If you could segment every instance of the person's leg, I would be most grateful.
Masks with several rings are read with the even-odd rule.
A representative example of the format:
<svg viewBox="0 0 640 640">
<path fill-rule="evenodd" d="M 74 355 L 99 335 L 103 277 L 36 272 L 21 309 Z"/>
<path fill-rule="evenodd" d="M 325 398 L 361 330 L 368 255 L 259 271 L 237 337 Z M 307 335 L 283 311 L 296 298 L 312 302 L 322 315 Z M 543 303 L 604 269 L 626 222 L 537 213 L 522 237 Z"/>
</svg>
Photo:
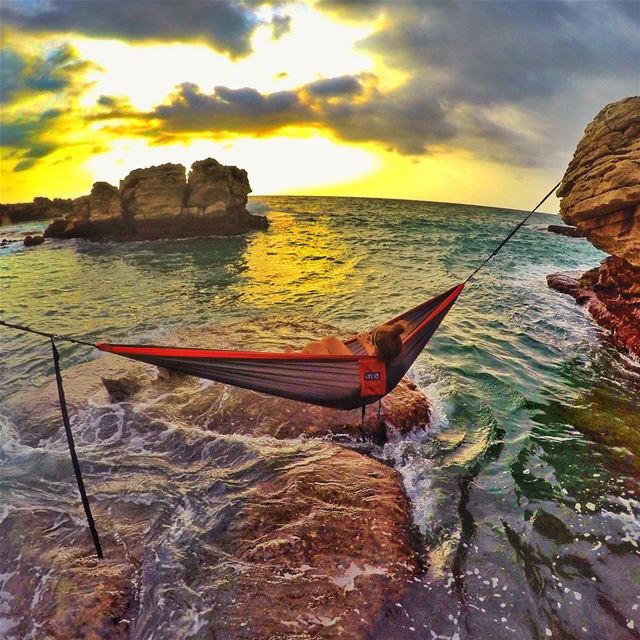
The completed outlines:
<svg viewBox="0 0 640 640">
<path fill-rule="evenodd" d="M 323 337 L 322 342 L 324 345 L 327 353 L 333 355 L 353 355 L 347 346 L 340 340 L 335 336 L 328 336 L 324 338 Z"/>
<path fill-rule="evenodd" d="M 328 352 L 325 345 L 320 341 L 310 341 L 304 348 L 301 352 L 302 353 L 316 355 L 327 355 Z"/>
</svg>

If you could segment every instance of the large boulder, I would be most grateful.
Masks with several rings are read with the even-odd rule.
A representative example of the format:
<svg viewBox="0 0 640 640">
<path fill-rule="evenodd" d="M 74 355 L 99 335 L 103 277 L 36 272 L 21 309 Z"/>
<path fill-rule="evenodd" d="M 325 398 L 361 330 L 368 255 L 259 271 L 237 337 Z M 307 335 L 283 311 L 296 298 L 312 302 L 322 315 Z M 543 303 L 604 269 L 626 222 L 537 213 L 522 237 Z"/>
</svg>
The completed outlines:
<svg viewBox="0 0 640 640">
<path fill-rule="evenodd" d="M 640 97 L 629 97 L 605 107 L 587 127 L 556 194 L 561 198 L 560 215 L 567 224 L 572 225 L 596 247 L 611 254 L 600 266 L 591 270 L 577 280 L 562 274 L 554 274 L 548 278 L 549 286 L 570 295 L 583 304 L 598 323 L 611 331 L 617 345 L 640 357 Z"/>
<path fill-rule="evenodd" d="M 233 166 L 225 166 L 210 157 L 192 165 L 188 178 L 188 190 L 186 202 L 186 207 L 196 213 L 209 215 L 213 214 L 243 210 L 247 203 L 251 189 L 246 171 Z"/>
<path fill-rule="evenodd" d="M 124 216 L 130 218 L 150 218 L 166 216 L 176 216 L 181 213 L 186 189 L 185 166 L 178 164 L 167 163 L 162 165 L 141 169 L 137 169 L 129 173 L 120 183 L 120 192 Z"/>
</svg>

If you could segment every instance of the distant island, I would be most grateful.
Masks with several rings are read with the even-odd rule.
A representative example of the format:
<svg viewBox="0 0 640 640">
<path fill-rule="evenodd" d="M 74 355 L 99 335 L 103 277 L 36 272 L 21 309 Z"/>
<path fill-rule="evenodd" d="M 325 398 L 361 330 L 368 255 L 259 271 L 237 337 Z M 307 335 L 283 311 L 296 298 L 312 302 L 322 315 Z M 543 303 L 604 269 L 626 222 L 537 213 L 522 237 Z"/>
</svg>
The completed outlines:
<svg viewBox="0 0 640 640">
<path fill-rule="evenodd" d="M 36 197 L 32 203 L 0 204 L 0 218 L 3 223 L 16 223 L 33 220 L 54 219 L 45 232 L 45 237 L 60 238 L 85 238 L 93 240 L 145 240 L 220 235 L 235 235 L 254 229 L 264 229 L 268 225 L 266 218 L 250 214 L 246 206 L 251 189 L 246 171 L 237 167 L 222 165 L 212 157 L 193 163 L 187 177 L 184 165 L 171 163 L 133 170 L 116 187 L 106 182 L 95 182 L 89 195 L 69 199 Z"/>
</svg>

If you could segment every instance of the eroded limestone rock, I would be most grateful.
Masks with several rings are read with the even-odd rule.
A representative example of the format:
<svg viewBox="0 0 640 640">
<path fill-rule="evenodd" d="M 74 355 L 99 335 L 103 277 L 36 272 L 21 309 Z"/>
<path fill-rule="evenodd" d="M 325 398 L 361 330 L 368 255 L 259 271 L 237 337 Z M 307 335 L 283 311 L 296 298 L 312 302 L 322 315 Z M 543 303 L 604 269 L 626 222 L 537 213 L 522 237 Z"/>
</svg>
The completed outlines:
<svg viewBox="0 0 640 640">
<path fill-rule="evenodd" d="M 251 190 L 246 171 L 233 166 L 224 166 L 212 158 L 194 163 L 187 183 L 184 166 L 177 164 L 166 164 L 132 171 L 121 181 L 119 189 L 105 182 L 94 183 L 91 193 L 68 202 L 71 210 L 65 217 L 54 220 L 45 231 L 46 237 L 63 238 L 85 238 L 95 240 L 150 240 L 162 238 L 181 238 L 203 236 L 240 234 L 252 229 L 263 229 L 267 227 L 267 218 L 250 214 L 246 209 L 247 197 Z"/>
<path fill-rule="evenodd" d="M 188 178 L 188 193 L 185 205 L 190 208 L 195 208 L 197 213 L 204 215 L 209 215 L 221 212 L 243 210 L 248 200 L 247 196 L 251 192 L 247 172 L 234 166 L 225 166 L 211 158 L 193 163 Z"/>
<path fill-rule="evenodd" d="M 123 213 L 126 218 L 151 218 L 165 216 L 176 216 L 181 213 L 186 189 L 185 170 L 184 165 L 167 163 L 162 165 L 141 169 L 137 169 L 129 173 L 120 183 L 120 194 L 122 202 Z"/>
<path fill-rule="evenodd" d="M 587 127 L 564 176 L 556 195 L 561 198 L 560 215 L 566 223 L 577 227 L 593 245 L 611 254 L 624 258 L 636 266 L 640 265 L 640 98 L 636 95 L 606 106 Z"/>
<path fill-rule="evenodd" d="M 621 347 L 636 355 L 640 355 L 640 216 L 640 96 L 627 98 L 606 106 L 587 127 L 565 174 L 557 195 L 561 197 L 560 214 L 566 223 L 572 225 L 595 246 L 611 254 L 602 264 L 576 280 L 559 273 L 548 277 L 549 286 L 576 298 L 599 324 L 611 330 L 614 341 Z"/>
</svg>

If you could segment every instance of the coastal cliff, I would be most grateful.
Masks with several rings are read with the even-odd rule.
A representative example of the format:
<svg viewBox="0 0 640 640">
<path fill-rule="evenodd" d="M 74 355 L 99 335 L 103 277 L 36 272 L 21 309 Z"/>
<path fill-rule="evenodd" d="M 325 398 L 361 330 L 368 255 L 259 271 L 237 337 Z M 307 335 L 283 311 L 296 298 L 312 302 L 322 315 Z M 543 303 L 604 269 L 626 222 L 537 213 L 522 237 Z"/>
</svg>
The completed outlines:
<svg viewBox="0 0 640 640">
<path fill-rule="evenodd" d="M 550 287 L 574 297 L 600 325 L 610 330 L 614 343 L 640 358 L 640 97 L 629 97 L 605 107 L 587 127 L 564 176 L 557 194 L 561 199 L 560 214 L 565 223 L 572 226 L 596 247 L 610 254 L 599 266 L 588 271 L 577 279 L 568 274 L 553 274 L 548 276 L 547 281 Z"/>
<path fill-rule="evenodd" d="M 60 238 L 86 238 L 94 240 L 144 240 L 219 235 L 234 235 L 254 229 L 266 229 L 267 221 L 264 217 L 252 215 L 245 209 L 251 189 L 246 171 L 233 166 L 222 165 L 212 158 L 193 163 L 187 179 L 185 166 L 178 164 L 168 164 L 132 170 L 117 187 L 105 182 L 96 182 L 88 195 L 71 200 L 36 198 L 33 204 L 2 205 L 2 217 L 11 222 L 33 219 L 56 218 L 45 231 L 45 237 Z"/>
</svg>

